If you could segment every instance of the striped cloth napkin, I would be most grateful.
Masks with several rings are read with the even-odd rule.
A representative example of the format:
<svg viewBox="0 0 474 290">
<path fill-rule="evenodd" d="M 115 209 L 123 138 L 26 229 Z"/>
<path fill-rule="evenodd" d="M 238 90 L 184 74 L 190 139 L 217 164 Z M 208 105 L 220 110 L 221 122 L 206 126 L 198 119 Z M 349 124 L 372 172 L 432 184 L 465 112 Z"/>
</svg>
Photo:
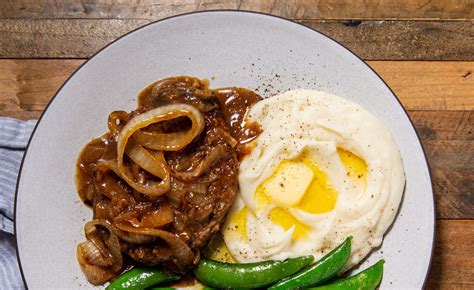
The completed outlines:
<svg viewBox="0 0 474 290">
<path fill-rule="evenodd" d="M 14 226 L 13 222 L 14 200 L 17 178 L 20 165 L 27 143 L 36 123 L 36 120 L 25 121 L 21 121 L 9 118 L 0 117 L 0 289 L 21 289 L 25 288 L 22 281 L 16 255 L 14 236 Z"/>
</svg>

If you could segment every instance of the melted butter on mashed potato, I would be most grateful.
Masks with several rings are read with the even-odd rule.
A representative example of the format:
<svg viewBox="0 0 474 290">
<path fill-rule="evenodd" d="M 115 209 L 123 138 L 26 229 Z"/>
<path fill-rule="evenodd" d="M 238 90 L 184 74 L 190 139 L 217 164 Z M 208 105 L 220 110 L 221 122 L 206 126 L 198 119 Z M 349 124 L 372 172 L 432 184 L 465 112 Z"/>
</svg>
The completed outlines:
<svg viewBox="0 0 474 290">
<path fill-rule="evenodd" d="M 249 119 L 259 123 L 263 131 L 255 141 L 255 146 L 250 155 L 246 156 L 240 165 L 239 174 L 240 194 L 228 216 L 223 232 L 225 245 L 233 258 L 239 262 L 249 262 L 273 259 L 278 260 L 312 254 L 318 259 L 342 242 L 349 235 L 353 235 L 351 256 L 347 268 L 359 263 L 374 247 L 380 246 L 384 234 L 394 219 L 402 196 L 405 180 L 400 154 L 390 134 L 380 121 L 360 106 L 350 101 L 324 92 L 308 90 L 294 90 L 264 100 L 254 105 L 249 114 Z"/>
</svg>

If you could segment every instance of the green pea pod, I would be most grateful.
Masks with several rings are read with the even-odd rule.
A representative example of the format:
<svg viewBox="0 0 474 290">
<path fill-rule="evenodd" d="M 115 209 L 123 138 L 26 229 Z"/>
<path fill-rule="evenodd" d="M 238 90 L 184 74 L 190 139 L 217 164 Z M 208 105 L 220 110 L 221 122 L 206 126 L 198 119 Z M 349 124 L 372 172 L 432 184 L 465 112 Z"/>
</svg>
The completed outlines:
<svg viewBox="0 0 474 290">
<path fill-rule="evenodd" d="M 286 278 L 269 288 L 270 289 L 290 289 L 310 287 L 322 284 L 335 276 L 343 267 L 349 259 L 351 251 L 351 242 L 352 238 L 350 235 L 346 240 L 322 258 L 312 265 L 309 265 L 299 272 L 291 276 Z"/>
<path fill-rule="evenodd" d="M 205 284 L 213 287 L 222 288 L 258 288 L 270 285 L 283 278 L 295 273 L 305 266 L 312 262 L 314 256 L 305 256 L 292 259 L 288 259 L 284 261 L 266 261 L 262 262 L 241 264 L 231 263 L 224 263 L 212 260 L 202 259 L 194 271 L 196 277 Z"/>
<path fill-rule="evenodd" d="M 108 286 L 105 288 L 108 290 L 114 290 L 131 289 L 135 290 L 147 288 L 158 284 L 173 281 L 180 279 L 180 276 L 172 274 L 168 274 L 158 269 L 154 268 L 133 268 L 133 269 L 124 273 L 116 279 Z"/>
<path fill-rule="evenodd" d="M 384 260 L 382 259 L 370 267 L 359 273 L 355 275 L 346 278 L 338 279 L 328 284 L 313 288 L 308 288 L 315 290 L 374 290 L 381 281 L 383 274 L 383 268 Z"/>
</svg>

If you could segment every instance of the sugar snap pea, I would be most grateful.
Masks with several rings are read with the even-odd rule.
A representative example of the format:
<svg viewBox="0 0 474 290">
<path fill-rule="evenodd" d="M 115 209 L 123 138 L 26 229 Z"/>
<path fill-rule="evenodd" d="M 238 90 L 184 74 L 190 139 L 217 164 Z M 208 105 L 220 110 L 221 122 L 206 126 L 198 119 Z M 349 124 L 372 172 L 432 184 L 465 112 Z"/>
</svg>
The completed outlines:
<svg viewBox="0 0 474 290">
<path fill-rule="evenodd" d="M 346 278 L 338 279 L 328 284 L 312 288 L 308 288 L 314 290 L 374 290 L 381 281 L 383 274 L 383 268 L 384 260 L 382 259 L 370 267 L 359 273 L 355 275 Z"/>
<path fill-rule="evenodd" d="M 322 258 L 315 263 L 307 266 L 300 271 L 270 287 L 269 289 L 291 289 L 311 287 L 319 285 L 335 276 L 343 267 L 349 259 L 351 251 L 351 242 L 352 238 L 350 235 L 346 240 Z"/>
<path fill-rule="evenodd" d="M 194 271 L 196 277 L 204 283 L 210 286 L 220 288 L 258 288 L 270 285 L 283 278 L 295 273 L 305 266 L 312 262 L 314 256 L 305 256 L 297 258 L 289 259 L 283 261 L 268 261 L 253 263 L 225 263 L 207 259 L 202 259 Z"/>
<path fill-rule="evenodd" d="M 106 287 L 106 290 L 114 290 L 131 289 L 135 290 L 147 288 L 158 284 L 173 281 L 180 279 L 180 276 L 172 274 L 168 274 L 156 268 L 141 267 L 139 268 L 134 268 L 131 270 L 126 272 L 113 281 L 112 281 L 110 285 Z"/>
</svg>

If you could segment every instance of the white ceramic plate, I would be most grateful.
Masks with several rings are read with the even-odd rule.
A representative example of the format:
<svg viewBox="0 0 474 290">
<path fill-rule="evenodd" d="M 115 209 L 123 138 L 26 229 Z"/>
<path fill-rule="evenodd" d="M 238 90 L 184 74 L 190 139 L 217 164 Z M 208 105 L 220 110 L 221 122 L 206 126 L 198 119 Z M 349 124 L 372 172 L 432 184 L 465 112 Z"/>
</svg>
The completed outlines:
<svg viewBox="0 0 474 290">
<path fill-rule="evenodd" d="M 371 254 L 361 267 L 365 267 L 383 256 L 386 261 L 382 289 L 395 288 L 399 289 L 421 288 L 427 276 L 432 252 L 434 229 L 434 212 L 432 188 L 426 160 L 417 135 L 405 111 L 389 88 L 365 63 L 342 46 L 329 38 L 306 27 L 281 18 L 261 14 L 231 11 L 217 11 L 182 15 L 153 23 L 126 35 L 105 48 L 83 65 L 61 88 L 44 113 L 30 141 L 22 167 L 16 196 L 16 234 L 22 274 L 29 288 L 67 287 L 72 288 L 90 288 L 77 263 L 75 256 L 76 245 L 83 240 L 83 224 L 92 217 L 91 210 L 80 202 L 73 181 L 76 157 L 83 145 L 92 138 L 106 131 L 106 120 L 109 113 L 117 109 L 130 110 L 136 107 L 136 94 L 153 80 L 176 75 L 189 75 L 201 78 L 216 78 L 210 82 L 212 87 L 239 86 L 256 90 L 265 96 L 289 89 L 302 88 L 324 90 L 357 102 L 379 118 L 391 132 L 400 149 L 407 177 L 406 188 L 400 211 L 381 248 Z"/>
</svg>

